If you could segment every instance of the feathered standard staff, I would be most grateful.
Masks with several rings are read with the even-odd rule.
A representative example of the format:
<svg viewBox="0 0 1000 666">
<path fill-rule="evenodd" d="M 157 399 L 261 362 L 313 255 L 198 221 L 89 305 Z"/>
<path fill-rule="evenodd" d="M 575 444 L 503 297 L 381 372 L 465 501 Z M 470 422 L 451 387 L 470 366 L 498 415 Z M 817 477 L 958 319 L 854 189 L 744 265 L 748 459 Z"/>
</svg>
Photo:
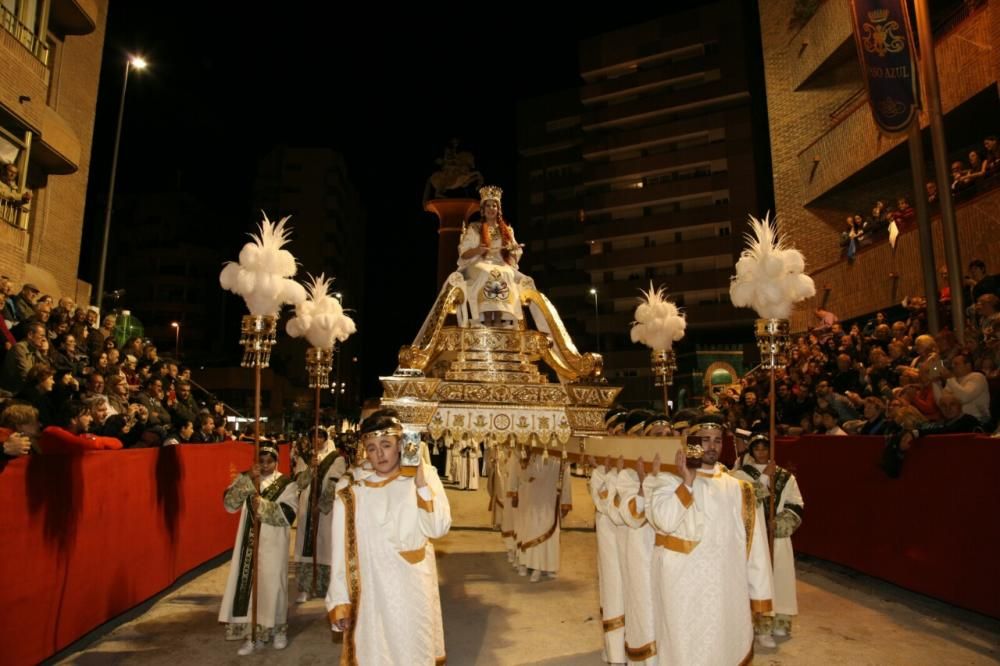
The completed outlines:
<svg viewBox="0 0 1000 666">
<path fill-rule="evenodd" d="M 630 334 L 632 341 L 644 344 L 651 349 L 651 362 L 656 386 L 661 386 L 663 391 L 664 413 L 669 414 L 669 399 L 668 392 L 676 366 L 676 357 L 672 347 L 673 343 L 684 337 L 686 326 L 686 319 L 674 303 L 666 299 L 664 287 L 654 288 L 651 280 L 649 291 L 642 291 L 643 297 L 640 304 L 636 309 Z"/>
<path fill-rule="evenodd" d="M 287 216 L 276 223 L 271 222 L 265 214 L 257 234 L 251 234 L 252 241 L 245 244 L 240 252 L 238 262 L 227 262 L 220 275 L 221 287 L 242 296 L 251 314 L 243 316 L 240 341 L 244 348 L 242 366 L 255 368 L 254 429 L 255 454 L 254 465 L 260 459 L 261 368 L 268 367 L 271 349 L 275 341 L 277 315 L 282 305 L 297 303 L 305 299 L 305 290 L 292 279 L 297 270 L 295 258 L 283 246 L 287 243 L 290 230 L 286 226 Z M 252 593 L 251 643 L 256 644 L 259 545 L 260 537 L 260 522 L 254 511 L 252 562 Z M 256 495 L 260 495 L 259 479 L 255 479 Z"/>
<path fill-rule="evenodd" d="M 316 435 L 319 431 L 320 417 L 321 389 L 329 387 L 329 376 L 333 361 L 333 350 L 335 342 L 343 342 L 356 331 L 355 322 L 343 312 L 342 303 L 329 292 L 334 279 L 321 274 L 317 277 L 310 276 L 304 287 L 309 297 L 296 305 L 295 316 L 286 323 L 286 332 L 292 337 L 304 337 L 312 346 L 306 350 L 306 366 L 309 377 L 309 387 L 315 389 L 315 420 L 313 433 L 313 454 L 310 465 L 312 476 L 310 491 L 310 521 L 312 544 L 312 563 L 313 567 L 312 590 L 313 595 L 319 595 L 320 591 L 316 589 L 318 577 L 317 540 L 319 513 L 318 507 L 323 480 L 318 478 L 320 443 Z"/>
<path fill-rule="evenodd" d="M 736 275 L 731 279 L 730 294 L 732 303 L 738 307 L 752 307 L 760 317 L 756 322 L 755 332 L 761 356 L 761 366 L 770 371 L 769 410 L 770 456 L 772 462 L 776 459 L 775 424 L 775 369 L 786 365 L 789 340 L 789 315 L 795 303 L 815 295 L 815 286 L 812 278 L 804 273 L 805 264 L 802 252 L 786 246 L 778 234 L 774 222 L 767 215 L 762 221 L 750 216 L 751 233 L 746 233 L 747 245 L 736 265 Z M 774 520 L 776 504 L 774 479 L 772 477 L 768 526 L 771 548 L 773 554 Z"/>
</svg>

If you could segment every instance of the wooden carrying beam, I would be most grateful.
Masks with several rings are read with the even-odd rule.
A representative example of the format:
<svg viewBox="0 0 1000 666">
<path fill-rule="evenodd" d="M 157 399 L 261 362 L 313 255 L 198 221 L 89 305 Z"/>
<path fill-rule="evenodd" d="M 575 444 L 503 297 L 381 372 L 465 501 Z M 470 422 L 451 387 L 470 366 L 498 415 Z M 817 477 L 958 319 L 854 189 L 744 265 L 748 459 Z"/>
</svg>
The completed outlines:
<svg viewBox="0 0 1000 666">
<path fill-rule="evenodd" d="M 623 456 L 625 468 L 637 469 L 637 459 L 642 457 L 647 473 L 651 470 L 651 461 L 659 453 L 661 464 L 660 471 L 676 473 L 677 469 L 674 463 L 677 452 L 686 450 L 680 437 L 591 436 L 582 439 L 574 437 L 565 447 L 568 461 L 583 463 L 588 456 L 592 456 L 598 464 L 602 464 L 610 456 L 612 465 L 616 465 L 618 458 Z M 549 456 L 560 456 L 562 451 L 560 445 L 548 446 Z M 529 449 L 535 453 L 543 453 L 547 447 L 533 446 Z"/>
</svg>

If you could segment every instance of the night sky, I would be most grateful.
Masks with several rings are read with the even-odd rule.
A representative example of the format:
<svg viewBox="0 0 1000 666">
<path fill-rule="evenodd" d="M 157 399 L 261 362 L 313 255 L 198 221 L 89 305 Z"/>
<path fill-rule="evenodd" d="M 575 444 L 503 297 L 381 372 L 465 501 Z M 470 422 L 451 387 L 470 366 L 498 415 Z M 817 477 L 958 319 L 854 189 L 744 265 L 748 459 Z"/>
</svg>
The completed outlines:
<svg viewBox="0 0 1000 666">
<path fill-rule="evenodd" d="M 366 384 L 375 390 L 378 374 L 392 373 L 398 348 L 413 338 L 435 295 L 436 222 L 420 208 L 424 183 L 449 137 L 456 136 L 473 152 L 487 181 L 501 185 L 512 199 L 516 163 L 515 112 L 517 101 L 579 84 L 576 47 L 581 38 L 650 19 L 669 9 L 626 4 L 611 14 L 571 7 L 545 15 L 511 13 L 499 4 L 448 11 L 437 5 L 423 5 L 424 12 L 407 14 L 386 5 L 351 7 L 353 20 L 326 3 L 325 10 L 272 6 L 271 11 L 234 14 L 222 10 L 223 3 L 111 3 L 99 97 L 80 275 L 95 284 L 98 246 L 126 53 L 142 53 L 150 62 L 150 70 L 130 78 L 115 199 L 172 188 L 203 199 L 232 230 L 231 257 L 257 221 L 250 209 L 250 190 L 257 158 L 275 144 L 330 147 L 345 154 L 348 170 L 367 210 L 366 302 L 358 306 Z M 338 283 L 349 299 L 351 285 Z"/>
</svg>

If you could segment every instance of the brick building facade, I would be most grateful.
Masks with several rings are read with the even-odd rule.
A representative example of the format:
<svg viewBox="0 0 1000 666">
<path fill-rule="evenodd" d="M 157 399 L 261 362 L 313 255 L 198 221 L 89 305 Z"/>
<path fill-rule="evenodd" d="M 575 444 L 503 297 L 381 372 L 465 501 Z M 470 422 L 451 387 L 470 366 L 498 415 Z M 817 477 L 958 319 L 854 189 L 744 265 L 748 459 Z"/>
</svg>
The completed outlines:
<svg viewBox="0 0 1000 666">
<path fill-rule="evenodd" d="M 38 285 L 44 293 L 73 296 L 82 303 L 89 299 L 90 285 L 77 279 L 77 273 L 107 11 L 107 0 L 12 0 L 0 6 L 0 161 L 16 164 L 23 175 L 21 186 L 31 191 L 34 198 L 26 211 L 8 211 L 0 225 L 0 272 L 19 283 L 29 281 Z"/>
<path fill-rule="evenodd" d="M 793 317 L 793 328 L 800 330 L 813 323 L 812 309 L 822 304 L 844 319 L 864 315 L 898 303 L 906 296 L 924 294 L 916 232 L 903 233 L 894 252 L 886 242 L 862 250 L 852 264 L 844 258 L 840 242 L 848 213 L 869 212 L 874 201 L 914 196 L 905 137 L 889 137 L 878 133 L 868 106 L 851 30 L 849 3 L 845 0 L 826 0 L 805 24 L 791 25 L 794 0 L 772 0 L 759 3 L 776 206 L 780 225 L 794 245 L 806 253 L 807 269 L 817 282 L 817 297 L 799 308 Z M 1000 103 L 997 84 L 1000 70 L 1000 1 L 934 3 L 932 14 L 949 160 L 960 159 L 987 135 L 1000 133 Z M 960 200 L 956 204 L 963 265 L 973 258 L 986 259 L 990 273 L 1000 271 L 1000 191 L 994 190 Z M 927 114 L 921 115 L 928 179 L 933 176 Z M 933 208 L 936 265 L 945 263 L 937 210 Z"/>
</svg>

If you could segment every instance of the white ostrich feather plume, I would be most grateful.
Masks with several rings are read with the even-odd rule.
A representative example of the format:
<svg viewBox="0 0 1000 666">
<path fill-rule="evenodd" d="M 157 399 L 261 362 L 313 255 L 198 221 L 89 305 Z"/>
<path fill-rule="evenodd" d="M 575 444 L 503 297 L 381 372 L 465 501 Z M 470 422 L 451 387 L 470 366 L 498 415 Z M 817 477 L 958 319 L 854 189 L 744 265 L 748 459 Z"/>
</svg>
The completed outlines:
<svg viewBox="0 0 1000 666">
<path fill-rule="evenodd" d="M 644 344 L 654 350 L 670 350 L 673 343 L 684 337 L 686 326 L 686 319 L 674 303 L 666 299 L 664 287 L 654 288 L 651 281 L 649 291 L 642 291 L 643 297 L 635 312 L 635 319 L 630 332 L 632 341 Z"/>
<path fill-rule="evenodd" d="M 238 262 L 226 262 L 219 279 L 222 287 L 243 297 L 251 314 L 256 315 L 276 315 L 283 304 L 296 304 L 307 298 L 304 288 L 292 279 L 297 270 L 296 260 L 288 250 L 281 249 L 289 240 L 290 229 L 286 225 L 288 216 L 275 223 L 271 222 L 265 214 L 258 234 L 251 234 L 252 241 L 245 244 L 240 253 Z"/>
<path fill-rule="evenodd" d="M 335 341 L 343 342 L 356 331 L 355 321 L 345 314 L 340 301 L 330 293 L 330 288 L 334 280 L 321 273 L 318 277 L 310 275 L 305 287 L 308 297 L 295 305 L 295 316 L 287 322 L 286 331 L 292 337 L 305 337 L 312 346 L 327 349 L 332 348 Z"/>
<path fill-rule="evenodd" d="M 736 275 L 731 279 L 730 294 L 733 306 L 754 308 L 760 318 L 787 319 L 795 303 L 815 295 L 815 286 L 812 278 L 804 273 L 805 264 L 803 254 L 796 249 L 787 247 L 777 233 L 774 223 L 767 215 L 762 221 L 750 216 L 751 233 L 746 233 L 747 245 L 736 265 Z"/>
</svg>

